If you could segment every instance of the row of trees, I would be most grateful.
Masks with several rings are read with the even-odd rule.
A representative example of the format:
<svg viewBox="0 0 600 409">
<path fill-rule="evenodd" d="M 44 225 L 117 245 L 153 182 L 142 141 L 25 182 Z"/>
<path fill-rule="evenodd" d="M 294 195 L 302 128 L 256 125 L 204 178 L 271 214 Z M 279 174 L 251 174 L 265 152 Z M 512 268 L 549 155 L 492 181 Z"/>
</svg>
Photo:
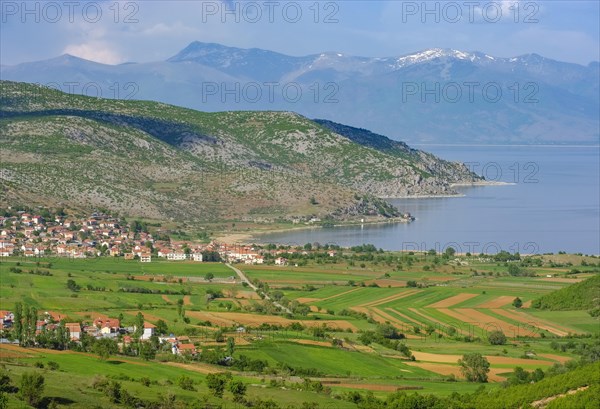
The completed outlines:
<svg viewBox="0 0 600 409">
<path fill-rule="evenodd" d="M 31 346 L 34 344 L 35 340 L 38 312 L 36 308 L 28 304 L 24 304 L 20 302 L 15 303 L 13 328 L 14 336 L 19 342 L 19 346 Z"/>
</svg>

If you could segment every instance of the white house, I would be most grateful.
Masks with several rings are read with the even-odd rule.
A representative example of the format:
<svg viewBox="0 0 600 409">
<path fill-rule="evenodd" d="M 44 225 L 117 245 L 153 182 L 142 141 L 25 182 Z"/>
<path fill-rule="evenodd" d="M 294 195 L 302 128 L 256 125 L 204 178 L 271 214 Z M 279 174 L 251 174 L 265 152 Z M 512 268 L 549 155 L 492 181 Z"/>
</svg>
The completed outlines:
<svg viewBox="0 0 600 409">
<path fill-rule="evenodd" d="M 187 258 L 187 256 L 185 252 L 181 251 L 175 251 L 167 254 L 167 259 L 173 261 L 179 261 L 186 260 Z"/>
<path fill-rule="evenodd" d="M 144 322 L 144 329 L 142 334 L 141 337 L 142 340 L 147 340 L 151 338 L 154 335 L 156 326 L 148 322 Z"/>
<path fill-rule="evenodd" d="M 69 333 L 71 340 L 79 341 L 81 334 L 81 325 L 78 323 L 67 323 L 66 322 L 65 327 Z"/>
<path fill-rule="evenodd" d="M 282 257 L 279 257 L 275 259 L 275 265 L 286 265 L 288 261 L 287 259 Z"/>
<path fill-rule="evenodd" d="M 147 262 L 147 263 L 151 262 L 151 258 L 152 258 L 150 253 L 142 253 L 140 256 L 140 262 Z"/>
<path fill-rule="evenodd" d="M 197 252 L 195 253 L 190 254 L 191 259 L 194 261 L 198 262 L 202 262 L 203 261 L 203 257 L 202 253 Z"/>
</svg>

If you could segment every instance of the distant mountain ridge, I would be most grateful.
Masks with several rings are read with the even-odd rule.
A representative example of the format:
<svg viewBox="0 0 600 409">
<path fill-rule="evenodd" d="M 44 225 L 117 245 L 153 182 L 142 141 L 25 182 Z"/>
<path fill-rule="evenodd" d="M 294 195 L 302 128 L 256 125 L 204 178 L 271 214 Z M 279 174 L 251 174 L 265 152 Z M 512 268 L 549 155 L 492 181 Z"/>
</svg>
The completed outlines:
<svg viewBox="0 0 600 409">
<path fill-rule="evenodd" d="M 1 192 L 0 207 L 15 204 L 61 205 L 76 208 L 103 208 L 126 215 L 153 219 L 198 222 L 230 220 L 268 221 L 318 218 L 344 221 L 360 216 L 386 218 L 399 216 L 399 211 L 381 199 L 387 197 L 454 194 L 451 184 L 481 181 L 461 163 L 449 162 L 368 131 L 329 122 L 315 122 L 293 112 L 251 111 L 206 113 L 155 102 L 112 100 L 65 94 L 49 88 L 23 83 L 0 81 L 0 158 Z"/>
<path fill-rule="evenodd" d="M 93 84 L 85 92 L 92 97 L 100 90 L 104 98 L 154 100 L 205 111 L 250 110 L 271 110 L 293 111 L 312 118 L 320 118 L 369 130 L 412 143 L 442 143 L 509 144 L 513 143 L 596 144 L 600 143 L 600 64 L 594 61 L 586 66 L 556 61 L 533 53 L 504 59 L 483 53 L 435 48 L 396 57 L 363 57 L 331 52 L 296 57 L 257 48 L 244 49 L 212 43 L 194 42 L 165 61 L 123 64 L 114 66 L 96 63 L 66 55 L 50 60 L 0 67 L 1 79 L 55 85 L 63 91 L 69 91 L 67 83 L 77 83 L 74 93 L 81 93 L 86 84 Z"/>
</svg>

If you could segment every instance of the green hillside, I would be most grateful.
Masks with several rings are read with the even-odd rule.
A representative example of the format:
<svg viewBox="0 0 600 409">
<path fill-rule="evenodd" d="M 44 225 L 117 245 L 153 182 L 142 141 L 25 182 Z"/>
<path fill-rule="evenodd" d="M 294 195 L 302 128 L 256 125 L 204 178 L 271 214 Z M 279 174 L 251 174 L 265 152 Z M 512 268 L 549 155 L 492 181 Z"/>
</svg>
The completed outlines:
<svg viewBox="0 0 600 409">
<path fill-rule="evenodd" d="M 581 282 L 580 282 L 550 293 L 543 296 L 537 299 L 532 302 L 532 307 L 537 308 L 551 310 L 582 310 L 595 308 L 600 306 L 600 274 L 598 274 Z"/>
<path fill-rule="evenodd" d="M 3 205 L 21 203 L 105 208 L 127 215 L 158 219 L 175 219 L 189 221 L 206 221 L 236 219 L 269 220 L 302 216 L 331 216 L 342 219 L 358 215 L 393 217 L 398 213 L 377 198 L 427 194 L 452 194 L 451 183 L 479 180 L 461 164 L 441 160 L 423 152 L 410 149 L 404 154 L 388 149 L 383 136 L 375 135 L 368 139 L 352 138 L 292 112 L 234 112 L 206 113 L 153 102 L 111 100 L 72 95 L 30 84 L 1 81 L 0 120 Z"/>
</svg>

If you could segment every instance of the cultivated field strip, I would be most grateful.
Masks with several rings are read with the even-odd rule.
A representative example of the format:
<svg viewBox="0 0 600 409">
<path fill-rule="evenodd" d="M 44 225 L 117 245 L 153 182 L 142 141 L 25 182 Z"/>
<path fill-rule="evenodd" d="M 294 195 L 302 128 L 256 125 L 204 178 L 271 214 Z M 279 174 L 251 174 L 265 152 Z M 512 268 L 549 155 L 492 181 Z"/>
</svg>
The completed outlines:
<svg viewBox="0 0 600 409">
<path fill-rule="evenodd" d="M 309 327 L 319 327 L 323 325 L 341 330 L 350 329 L 357 332 L 357 328 L 351 323 L 345 320 L 320 320 L 316 321 L 304 320 L 294 320 L 279 316 L 267 316 L 263 315 L 246 313 L 226 312 L 187 311 L 186 314 L 197 319 L 209 321 L 216 325 L 223 326 L 243 325 L 258 326 L 264 323 L 274 325 L 287 326 L 295 322 L 297 322 Z"/>
<path fill-rule="evenodd" d="M 418 315 L 427 320 L 437 324 L 443 327 L 447 327 L 452 326 L 452 322 L 448 323 L 448 322 L 441 321 L 428 315 L 423 312 L 418 310 L 415 308 L 408 308 L 408 310 Z M 463 330 L 460 326 L 456 329 L 460 334 L 465 335 L 470 335 L 470 333 L 471 332 Z"/>
<path fill-rule="evenodd" d="M 384 308 L 388 311 L 389 311 L 398 316 L 405 319 L 407 322 L 411 322 L 420 326 L 425 326 L 425 324 L 421 321 L 419 321 L 404 314 L 400 312 L 393 308 Z"/>
<path fill-rule="evenodd" d="M 491 310 L 495 313 L 514 320 L 522 323 L 529 324 L 552 333 L 559 336 L 566 336 L 570 332 L 574 333 L 579 331 L 571 330 L 553 323 L 549 323 L 544 320 L 518 312 L 514 312 L 506 310 L 500 309 Z"/>
<path fill-rule="evenodd" d="M 461 293 L 432 304 L 425 307 L 430 308 L 446 308 L 451 307 L 457 304 L 459 304 L 470 299 L 478 296 L 480 294 Z"/>
<path fill-rule="evenodd" d="M 452 310 L 444 308 L 436 310 L 448 316 L 463 322 L 477 326 L 489 332 L 489 331 L 500 330 L 510 337 L 524 334 L 519 334 L 519 327 L 498 319 L 485 314 L 476 310 L 467 308 Z M 529 334 L 535 336 L 539 336 L 539 334 Z"/>
<path fill-rule="evenodd" d="M 487 309 L 500 308 L 508 304 L 512 303 L 515 297 L 511 296 L 500 296 L 494 299 L 483 303 L 476 306 L 476 308 L 482 308 Z"/>
<path fill-rule="evenodd" d="M 359 305 L 359 307 L 370 307 L 377 306 L 383 304 L 392 302 L 409 296 L 419 292 L 418 290 L 408 290 L 397 294 L 373 301 L 372 301 Z"/>
<path fill-rule="evenodd" d="M 329 300 L 346 295 L 361 290 L 360 286 L 359 288 L 355 288 L 347 291 L 324 298 L 320 299 L 317 300 L 319 301 L 325 301 Z"/>
</svg>

